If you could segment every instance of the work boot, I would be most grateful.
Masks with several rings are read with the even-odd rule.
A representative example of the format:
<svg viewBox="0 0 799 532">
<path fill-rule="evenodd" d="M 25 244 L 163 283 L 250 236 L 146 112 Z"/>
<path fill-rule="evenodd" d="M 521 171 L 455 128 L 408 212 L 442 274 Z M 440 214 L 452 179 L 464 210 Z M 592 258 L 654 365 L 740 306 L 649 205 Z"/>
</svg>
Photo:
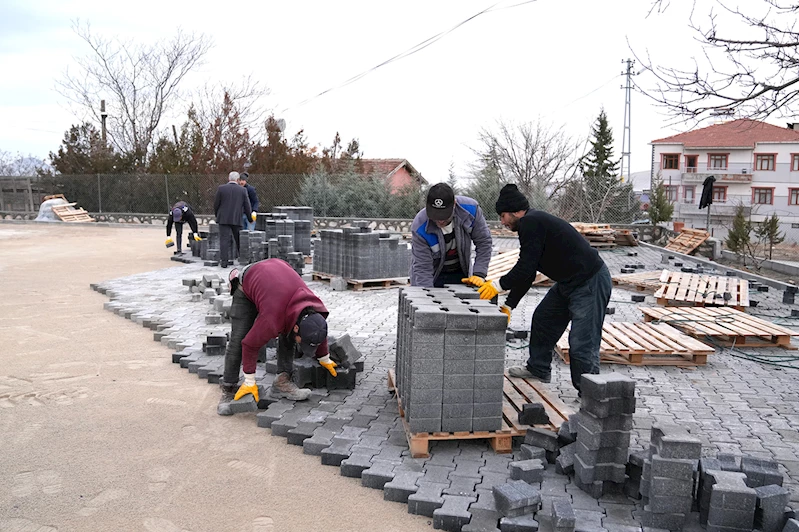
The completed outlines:
<svg viewBox="0 0 799 532">
<path fill-rule="evenodd" d="M 276 376 L 272 385 L 270 394 L 273 398 L 278 399 L 283 398 L 295 401 L 307 400 L 312 392 L 308 389 L 304 388 L 299 388 L 293 381 L 288 373 L 284 372 Z"/>
<path fill-rule="evenodd" d="M 217 411 L 218 415 L 226 416 L 233 415 L 233 412 L 230 405 L 234 401 L 234 397 L 236 392 L 237 386 L 236 384 L 228 384 L 224 382 L 220 382 L 220 387 L 222 391 L 222 395 L 219 402 Z"/>
<path fill-rule="evenodd" d="M 508 368 L 507 372 L 510 377 L 530 379 L 534 379 L 544 383 L 548 383 L 551 382 L 551 377 L 542 377 L 532 373 L 529 370 L 526 366 L 515 366 Z"/>
</svg>

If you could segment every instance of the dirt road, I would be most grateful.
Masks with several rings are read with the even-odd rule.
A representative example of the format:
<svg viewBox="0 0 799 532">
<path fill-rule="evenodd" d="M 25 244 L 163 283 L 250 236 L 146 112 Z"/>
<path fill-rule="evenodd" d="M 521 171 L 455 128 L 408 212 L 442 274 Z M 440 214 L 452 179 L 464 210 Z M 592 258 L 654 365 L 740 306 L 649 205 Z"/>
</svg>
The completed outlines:
<svg viewBox="0 0 799 532">
<path fill-rule="evenodd" d="M 382 491 L 360 487 L 360 480 L 340 477 L 339 468 L 322 466 L 318 457 L 303 455 L 301 448 L 256 427 L 251 416 L 217 417 L 218 389 L 172 365 L 169 349 L 152 341 L 152 332 L 102 309 L 107 298 L 89 289 L 90 283 L 173 266 L 163 242 L 163 229 L 144 227 L 122 228 L 0 223 L 0 530 L 49 531 L 259 531 L 426 531 L 433 530 L 427 518 L 407 514 L 407 505 L 383 502 Z"/>
</svg>

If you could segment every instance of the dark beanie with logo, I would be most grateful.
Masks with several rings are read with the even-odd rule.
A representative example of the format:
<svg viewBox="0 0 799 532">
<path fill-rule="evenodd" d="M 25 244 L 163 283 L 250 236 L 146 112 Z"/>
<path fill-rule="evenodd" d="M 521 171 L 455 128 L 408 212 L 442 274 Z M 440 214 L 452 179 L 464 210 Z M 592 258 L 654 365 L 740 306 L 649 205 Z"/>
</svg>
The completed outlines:
<svg viewBox="0 0 799 532">
<path fill-rule="evenodd" d="M 513 184 L 506 184 L 501 190 L 496 205 L 496 211 L 499 215 L 504 212 L 512 212 L 525 211 L 529 209 L 529 203 L 525 196 L 519 191 L 517 185 Z"/>
</svg>

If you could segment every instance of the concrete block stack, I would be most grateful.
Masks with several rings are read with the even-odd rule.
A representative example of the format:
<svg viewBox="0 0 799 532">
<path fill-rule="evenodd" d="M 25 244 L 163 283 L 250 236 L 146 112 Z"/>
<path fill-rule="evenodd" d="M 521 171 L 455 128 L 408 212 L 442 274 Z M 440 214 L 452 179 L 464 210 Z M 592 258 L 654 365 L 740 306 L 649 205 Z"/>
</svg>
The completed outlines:
<svg viewBox="0 0 799 532">
<path fill-rule="evenodd" d="M 699 477 L 697 496 L 701 524 L 719 531 L 735 532 L 749 525 L 762 532 L 781 532 L 794 512 L 787 506 L 790 499 L 790 492 L 782 486 L 784 477 L 778 470 L 778 462 L 749 456 L 738 456 L 720 452 L 715 458 L 702 458 L 699 462 Z M 728 514 L 727 509 L 730 515 L 740 520 L 732 525 L 722 524 L 730 520 L 724 516 Z M 735 507 L 728 501 L 736 501 Z"/>
<path fill-rule="evenodd" d="M 322 230 L 319 238 L 313 242 L 314 254 L 313 271 L 322 274 L 358 280 L 403 278 L 407 278 L 410 265 L 410 246 L 400 240 L 400 236 L 393 236 L 386 232 L 375 232 L 365 226 Z"/>
<path fill-rule="evenodd" d="M 265 231 L 254 231 L 242 230 L 240 233 L 240 247 L 239 260 L 240 264 L 248 264 L 268 258 L 268 254 L 264 254 L 264 244 L 266 236 Z"/>
<path fill-rule="evenodd" d="M 269 241 L 283 235 L 288 235 L 292 236 L 294 248 L 292 252 L 299 252 L 308 257 L 311 253 L 311 233 L 313 225 L 313 213 L 311 207 L 275 207 L 290 210 L 286 212 L 277 211 L 266 213 L 258 213 L 256 221 L 256 230 L 265 232 L 264 241 Z"/>
<path fill-rule="evenodd" d="M 313 208 L 309 206 L 275 206 L 272 210 L 276 213 L 285 214 L 287 218 L 296 221 L 307 221 L 312 224 L 314 219 L 313 214 Z"/>
<path fill-rule="evenodd" d="M 577 417 L 577 438 L 574 460 L 575 485 L 595 498 L 600 498 L 604 493 L 620 493 L 625 481 L 632 424 L 632 415 L 635 411 L 635 382 L 619 373 L 607 373 L 600 375 L 583 374 L 581 381 L 582 404 Z"/>
<path fill-rule="evenodd" d="M 411 432 L 495 431 L 501 429 L 506 317 L 494 306 L 458 298 L 452 290 L 409 287 L 400 291 L 398 318 L 396 371 L 396 384 Z"/>
<path fill-rule="evenodd" d="M 661 424 L 652 427 L 648 457 L 643 460 L 643 469 L 639 487 L 644 503 L 643 521 L 646 526 L 680 531 L 692 509 L 694 497 L 694 482 L 702 449 L 701 441 L 690 434 L 681 426 Z"/>
<path fill-rule="evenodd" d="M 201 258 L 205 261 L 218 261 L 220 254 L 220 242 L 219 227 L 213 220 L 209 225 L 208 237 L 200 242 Z"/>
</svg>

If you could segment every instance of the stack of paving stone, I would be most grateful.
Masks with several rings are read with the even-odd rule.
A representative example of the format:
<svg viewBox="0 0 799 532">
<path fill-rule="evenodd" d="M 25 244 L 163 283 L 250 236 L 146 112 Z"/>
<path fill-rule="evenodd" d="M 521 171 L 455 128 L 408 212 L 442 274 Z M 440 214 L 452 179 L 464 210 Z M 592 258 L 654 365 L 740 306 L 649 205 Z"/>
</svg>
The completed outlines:
<svg viewBox="0 0 799 532">
<path fill-rule="evenodd" d="M 265 241 L 266 232 L 260 231 L 252 231 L 242 230 L 240 234 L 240 245 L 239 264 L 245 265 L 269 258 L 279 258 L 289 264 L 301 276 L 305 265 L 303 253 L 295 250 L 293 235 L 280 235 L 276 238 Z"/>
<path fill-rule="evenodd" d="M 312 224 L 314 219 L 313 214 L 313 208 L 309 206 L 275 206 L 272 210 L 276 213 L 285 214 L 287 218 L 296 221 L 307 221 Z"/>
<path fill-rule="evenodd" d="M 635 411 L 635 382 L 621 374 L 613 372 L 600 375 L 584 374 L 581 380 L 582 403 L 577 418 L 577 439 L 574 457 L 575 484 L 596 499 L 607 493 L 620 493 L 625 482 L 630 440 L 630 431 L 632 427 L 632 415 Z"/>
<path fill-rule="evenodd" d="M 200 242 L 201 258 L 206 262 L 205 266 L 217 266 L 220 255 L 220 237 L 218 224 L 213 221 L 209 223 L 209 228 L 208 237 Z M 213 264 L 215 261 L 217 264 Z"/>
<path fill-rule="evenodd" d="M 239 237 L 240 239 L 239 260 L 240 264 L 248 264 L 268 258 L 268 245 L 265 252 L 266 233 L 263 231 L 256 231 L 242 230 Z"/>
<path fill-rule="evenodd" d="M 400 241 L 399 235 L 393 236 L 387 232 L 374 232 L 368 227 L 347 227 L 339 229 L 328 229 L 320 231 L 320 238 L 314 241 L 314 251 L 313 272 L 356 280 L 408 278 L 410 263 L 410 246 Z"/>
<path fill-rule="evenodd" d="M 722 453 L 715 458 L 702 458 L 699 462 L 699 480 L 697 490 L 697 495 L 701 524 L 706 525 L 707 529 L 728 532 L 756 529 L 763 532 L 781 532 L 794 513 L 788 506 L 791 492 L 782 487 L 784 477 L 778 470 L 778 464 L 774 461 L 748 456 L 738 456 Z"/>
<path fill-rule="evenodd" d="M 295 250 L 305 255 L 311 255 L 311 250 L 312 212 L 309 219 L 291 219 L 286 213 L 273 212 L 269 213 L 258 213 L 256 221 L 256 230 L 265 232 L 265 240 L 270 241 L 277 238 L 282 235 L 290 235 L 293 239 Z"/>
<path fill-rule="evenodd" d="M 293 380 L 300 387 L 325 388 L 329 390 L 340 389 L 354 389 L 356 385 L 356 374 L 364 370 L 364 360 L 358 349 L 353 344 L 348 333 L 339 337 L 328 336 L 328 347 L 331 358 L 338 364 L 337 373 L 335 377 L 312 357 L 305 356 L 295 359 L 293 369 Z M 276 351 L 272 348 L 267 346 L 265 365 L 265 373 L 276 374 L 277 370 Z"/>
<path fill-rule="evenodd" d="M 640 481 L 640 490 L 644 505 L 643 520 L 644 526 L 673 530 L 682 530 L 693 504 L 694 480 L 702 450 L 701 441 L 679 426 L 662 424 L 653 426 L 651 430 L 649 454 L 643 462 L 643 471 Z"/>
<path fill-rule="evenodd" d="M 501 429 L 504 370 L 505 333 L 507 318 L 493 305 L 485 301 L 457 297 L 458 289 L 433 289 L 410 287 L 400 290 L 398 320 L 396 370 L 396 385 L 411 432 L 495 431 Z M 467 289 L 463 295 L 477 293 L 473 290 Z"/>
</svg>

